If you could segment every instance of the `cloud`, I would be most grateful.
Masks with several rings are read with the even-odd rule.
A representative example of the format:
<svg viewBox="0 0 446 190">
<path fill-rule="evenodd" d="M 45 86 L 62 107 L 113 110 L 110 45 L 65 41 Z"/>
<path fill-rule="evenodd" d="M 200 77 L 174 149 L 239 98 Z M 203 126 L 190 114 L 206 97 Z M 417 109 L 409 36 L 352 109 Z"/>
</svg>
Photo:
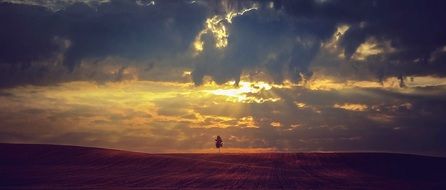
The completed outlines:
<svg viewBox="0 0 446 190">
<path fill-rule="evenodd" d="M 48 1 L 27 1 L 11 0 L 0 3 L 1 15 L 0 23 L 3 29 L 0 34 L 1 45 L 0 62 L 2 74 L 10 74 L 2 78 L 2 86 L 6 87 L 21 84 L 48 84 L 80 79 L 75 77 L 46 77 L 66 69 L 67 75 L 77 69 L 81 63 L 88 61 L 93 64 L 111 57 L 127 61 L 120 66 L 141 68 L 152 63 L 163 64 L 160 68 L 167 69 L 159 73 L 167 73 L 175 67 L 191 71 L 191 80 L 198 85 L 203 83 L 206 76 L 221 85 L 229 81 L 239 82 L 242 75 L 266 74 L 264 80 L 280 83 L 288 80 L 297 83 L 311 79 L 317 73 L 331 76 L 346 80 L 354 80 L 361 79 L 383 81 L 390 77 L 399 77 L 403 87 L 406 76 L 446 75 L 443 62 L 445 55 L 444 48 L 446 44 L 446 27 L 440 24 L 444 14 L 443 10 L 446 6 L 444 2 L 422 2 L 416 1 L 408 3 L 381 1 L 360 2 L 354 1 L 316 1 L 312 0 L 298 1 L 277 0 L 268 2 L 260 1 L 197 1 L 193 3 L 186 1 L 94 1 L 90 0 Z M 149 79 L 143 72 L 137 79 Z M 34 66 L 39 62 L 44 62 L 49 64 Z M 162 80 L 178 80 L 165 78 Z"/>
<path fill-rule="evenodd" d="M 309 76 L 312 74 L 308 69 L 308 66 L 317 52 L 321 38 L 311 34 L 310 29 L 306 30 L 297 28 L 303 28 L 299 24 L 305 25 L 304 21 L 300 22 L 296 22 L 291 18 L 275 10 L 261 5 L 254 4 L 249 8 L 234 11 L 244 13 L 233 17 L 231 23 L 227 25 L 227 46 L 218 48 L 218 42 L 213 38 L 206 38 L 203 42 L 203 51 L 197 56 L 198 62 L 193 73 L 193 81 L 198 84 L 202 83 L 202 78 L 207 75 L 212 77 L 212 79 L 218 83 L 224 83 L 230 80 L 239 81 L 241 74 L 245 71 L 260 70 L 264 69 L 272 77 L 272 81 L 280 83 L 289 75 L 296 81 L 301 80 L 301 74 Z M 314 26 L 310 25 L 304 26 L 307 28 L 317 27 L 321 25 L 315 24 Z"/>
<path fill-rule="evenodd" d="M 359 104 L 334 104 L 334 106 L 332 107 L 336 108 L 348 110 L 355 111 L 364 111 L 368 108 L 367 105 Z"/>
<path fill-rule="evenodd" d="M 273 10 L 269 5 L 256 2 L 256 9 L 234 18 L 232 22 L 228 24 L 224 35 L 228 45 L 224 48 L 212 48 L 217 42 L 211 37 L 203 42 L 205 51 L 198 61 L 192 80 L 201 85 L 203 76 L 210 76 L 218 83 L 223 83 L 229 80 L 239 80 L 240 75 L 254 71 L 265 71 L 271 76 L 271 80 L 278 83 L 288 80 L 298 82 L 304 79 L 309 79 L 314 72 L 313 66 L 321 66 L 326 67 L 330 64 L 337 64 L 342 68 L 349 68 L 341 71 L 334 67 L 322 68 L 335 70 L 324 74 L 336 76 L 338 72 L 349 72 L 342 75 L 344 79 L 362 79 L 382 81 L 389 77 L 400 77 L 402 87 L 405 76 L 437 75 L 444 76 L 443 72 L 433 69 L 442 67 L 435 62 L 427 61 L 433 52 L 438 52 L 446 43 L 444 35 L 446 28 L 438 24 L 444 13 L 438 8 L 446 6 L 442 3 L 422 3 L 418 2 L 406 3 L 380 1 L 366 2 L 344 1 L 326 1 L 322 3 L 315 1 L 273 1 Z M 324 54 L 325 49 L 320 48 L 321 44 L 330 43 L 331 36 L 338 35 L 340 26 L 349 27 L 343 31 L 338 43 L 339 54 Z M 426 26 L 427 30 L 420 30 L 418 26 Z M 321 60 L 320 56 L 327 56 Z M 410 14 L 415 12 L 419 14 Z"/>
<path fill-rule="evenodd" d="M 109 0 L 2 0 L 2 2 L 7 2 L 17 4 L 28 5 L 45 7 L 53 11 L 58 11 L 74 4 L 79 3 L 83 3 L 93 7 L 100 5 L 104 3 L 108 3 L 111 1 Z"/>
<path fill-rule="evenodd" d="M 83 62 L 88 61 L 94 63 L 110 57 L 114 57 L 131 60 L 130 63 L 145 63 L 166 58 L 170 58 L 187 51 L 196 34 L 200 29 L 202 23 L 205 18 L 206 10 L 201 6 L 180 2 L 175 3 L 163 2 L 158 3 L 154 6 L 139 6 L 135 2 L 125 1 L 112 1 L 100 3 L 93 8 L 83 2 L 71 3 L 62 9 L 55 12 L 40 6 L 32 6 L 27 3 L 21 4 L 0 3 L 1 15 L 0 23 L 4 29 L 0 34 L 1 47 L 0 60 L 3 74 L 14 73 L 16 75 L 6 77 L 2 82 L 2 86 L 11 86 L 42 80 L 41 76 L 57 74 L 57 72 L 48 71 L 60 64 L 60 69 L 67 69 L 67 73 L 75 71 Z M 35 68 L 31 66 L 43 61 L 49 64 Z M 33 76 L 38 75 L 34 78 L 28 78 L 28 72 L 32 72 Z M 55 78 L 53 83 L 61 82 L 59 78 Z"/>
</svg>

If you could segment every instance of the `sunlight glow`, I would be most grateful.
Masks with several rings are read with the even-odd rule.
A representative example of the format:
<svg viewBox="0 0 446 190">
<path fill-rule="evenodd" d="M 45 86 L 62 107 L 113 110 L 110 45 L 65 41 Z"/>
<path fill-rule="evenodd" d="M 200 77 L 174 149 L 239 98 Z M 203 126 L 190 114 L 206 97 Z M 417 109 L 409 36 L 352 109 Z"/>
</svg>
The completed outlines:
<svg viewBox="0 0 446 190">
<path fill-rule="evenodd" d="M 361 104 L 346 103 L 344 104 L 336 104 L 332 107 L 336 108 L 343 109 L 351 111 L 366 111 L 368 107 L 367 105 Z"/>
<path fill-rule="evenodd" d="M 276 97 L 269 97 L 267 98 L 255 96 L 263 92 L 266 92 L 272 89 L 273 86 L 267 83 L 263 82 L 252 82 L 242 81 L 239 83 L 239 87 L 232 87 L 220 89 L 212 90 L 209 92 L 214 95 L 225 96 L 226 96 L 228 101 L 247 103 L 257 103 L 272 102 L 276 102 L 280 100 L 280 98 Z M 234 81 L 226 83 L 227 86 L 234 82 Z"/>
<path fill-rule="evenodd" d="M 221 48 L 225 48 L 228 44 L 229 30 L 228 32 L 227 26 L 232 23 L 232 20 L 234 17 L 242 15 L 249 11 L 258 9 L 258 5 L 254 4 L 252 7 L 244 9 L 237 11 L 233 10 L 229 11 L 224 15 L 215 15 L 211 17 L 206 19 L 203 30 L 199 32 L 195 39 L 193 43 L 193 47 L 197 55 L 204 50 L 204 46 L 203 35 L 210 33 L 214 37 L 215 41 L 215 47 L 220 49 Z"/>
<path fill-rule="evenodd" d="M 239 125 L 237 126 L 240 126 L 248 128 L 259 128 L 256 124 L 253 117 L 251 116 L 246 116 L 248 117 L 244 117 L 240 118 L 237 124 Z"/>
<path fill-rule="evenodd" d="M 362 60 L 366 60 L 369 56 L 378 55 L 384 53 L 396 52 L 396 49 L 392 47 L 390 41 L 378 41 L 377 39 L 371 38 L 359 46 L 356 51 L 352 56 L 352 59 L 364 61 Z"/>
<path fill-rule="evenodd" d="M 405 89 L 401 88 L 400 84 L 401 80 L 396 77 L 389 77 L 382 81 L 374 80 L 376 81 L 367 80 L 359 81 L 357 80 L 337 81 L 335 79 L 323 78 L 319 78 L 315 77 L 310 80 L 306 82 L 303 86 L 304 87 L 311 90 L 324 90 L 322 91 L 338 90 L 354 88 L 378 88 L 400 90 L 400 91 Z M 404 90 L 410 92 L 410 88 L 417 87 L 440 86 L 446 85 L 446 78 L 442 77 L 431 76 L 427 75 L 428 76 L 408 76 L 404 78 L 405 87 L 410 87 Z"/>
<path fill-rule="evenodd" d="M 281 123 L 277 121 L 274 121 L 270 123 L 271 126 L 275 128 L 279 128 L 283 125 Z"/>
<path fill-rule="evenodd" d="M 295 100 L 294 105 L 295 103 L 296 107 L 301 108 L 305 108 L 307 105 L 305 103 L 301 102 L 296 102 Z"/>
<path fill-rule="evenodd" d="M 323 43 L 322 47 L 327 51 L 331 53 L 332 54 L 336 55 L 340 58 L 342 59 L 345 58 L 344 54 L 344 50 L 341 46 L 340 43 L 342 38 L 345 34 L 350 28 L 350 26 L 345 24 L 342 24 L 338 26 L 335 32 L 333 33 L 331 38 L 325 43 Z"/>
</svg>

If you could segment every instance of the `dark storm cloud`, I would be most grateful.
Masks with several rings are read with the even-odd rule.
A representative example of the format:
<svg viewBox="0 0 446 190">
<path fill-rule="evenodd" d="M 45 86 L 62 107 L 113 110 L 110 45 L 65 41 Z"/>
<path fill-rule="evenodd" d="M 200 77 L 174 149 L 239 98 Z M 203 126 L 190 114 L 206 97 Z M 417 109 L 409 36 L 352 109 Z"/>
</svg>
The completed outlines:
<svg viewBox="0 0 446 190">
<path fill-rule="evenodd" d="M 343 64 L 353 63 L 346 67 L 353 67 L 345 77 L 364 78 L 355 65 L 373 74 L 374 79 L 382 80 L 390 76 L 398 77 L 403 81 L 405 76 L 418 75 L 431 75 L 444 76 L 446 72 L 444 61 L 446 56 L 446 28 L 441 20 L 446 17 L 446 1 L 401 1 L 305 0 L 297 1 L 285 0 L 263 1 L 177 1 L 157 1 L 153 4 L 149 1 L 57 1 L 10 1 L 0 3 L 0 40 L 1 44 L 0 51 L 1 86 L 13 86 L 19 84 L 49 84 L 60 81 L 76 80 L 76 77 L 56 76 L 64 69 L 68 76 L 82 61 L 96 62 L 109 57 L 117 57 L 135 61 L 139 64 L 150 64 L 153 60 L 176 67 L 183 61 L 193 68 L 192 80 L 197 84 L 201 84 L 204 76 L 211 76 L 218 84 L 231 80 L 238 81 L 243 73 L 262 71 L 268 73 L 272 81 L 280 83 L 287 78 L 296 82 L 313 75 L 312 65 L 316 56 L 321 54 L 321 44 L 327 43 L 340 25 L 348 25 L 349 28 L 340 40 L 339 44 L 345 55 L 346 60 L 340 60 L 334 55 L 325 59 L 326 64 L 334 63 Z M 198 56 L 193 56 L 191 45 L 205 25 L 205 20 L 215 15 L 224 16 L 230 12 L 237 12 L 256 5 L 257 9 L 233 17 L 232 22 L 223 21 L 228 32 L 227 47 L 220 49 L 215 47 L 216 40 L 210 31 L 202 36 L 204 51 Z M 387 42 L 394 51 L 385 51 L 362 60 L 352 59 L 359 46 L 372 38 L 381 43 Z M 176 59 L 169 59 L 179 55 L 187 55 Z"/>
<path fill-rule="evenodd" d="M 381 0 L 369 1 L 339 0 L 329 0 L 325 1 L 280 1 L 286 12 L 298 18 L 305 18 L 313 20 L 324 20 L 339 23 L 347 23 L 353 26 L 343 40 L 343 45 L 346 49 L 347 58 L 353 53 L 362 41 L 363 43 L 367 37 L 372 36 L 390 39 L 395 47 L 416 53 L 415 55 L 411 54 L 407 54 L 409 60 L 417 57 L 423 54 L 426 56 L 437 48 L 445 45 L 446 39 L 444 33 L 446 29 L 441 23 L 446 14 L 443 10 L 446 6 L 445 1 L 418 1 L 414 0 L 404 1 L 379 1 Z"/>
<path fill-rule="evenodd" d="M 28 63 L 34 60 L 48 57 L 58 49 L 57 44 L 53 43 L 52 39 L 54 38 L 54 29 L 51 25 L 52 12 L 48 11 L 44 7 L 24 6 L 6 3 L 2 3 L 0 6 L 0 22 L 2 26 L 2 30 L 0 30 L 0 39 L 1 43 L 0 50 L 0 62 L 3 64 Z"/>
<path fill-rule="evenodd" d="M 268 6 L 268 2 L 260 2 L 258 10 L 233 18 L 233 24 L 229 25 L 228 48 L 220 54 L 214 52 L 212 37 L 205 39 L 205 46 L 204 59 L 200 61 L 193 75 L 195 83 L 200 83 L 204 75 L 212 76 L 214 80 L 220 83 L 233 79 L 237 81 L 243 70 L 264 69 L 269 73 L 275 82 L 280 82 L 287 78 L 297 81 L 301 80 L 302 75 L 308 79 L 313 74 L 309 67 L 320 50 L 321 43 L 326 43 L 335 32 L 337 26 L 345 24 L 350 27 L 341 39 L 340 44 L 346 58 L 341 64 L 349 62 L 365 65 L 365 69 L 372 73 L 377 80 L 382 80 L 390 76 L 398 77 L 402 82 L 400 86 L 404 86 L 404 77 L 410 75 L 435 75 L 442 76 L 446 74 L 443 63 L 446 52 L 444 48 L 446 44 L 446 27 L 442 24 L 442 19 L 446 17 L 444 10 L 446 6 L 444 1 L 344 1 L 333 0 L 321 1 L 314 0 L 294 1 L 272 1 L 273 11 Z M 383 42 L 388 42 L 395 51 L 387 52 L 359 61 L 350 59 L 360 45 L 370 38 Z M 334 55 L 325 62 L 339 62 Z M 358 78 L 365 77 L 358 74 L 353 73 L 353 77 Z"/>
<path fill-rule="evenodd" d="M 258 9 L 233 18 L 232 24 L 228 25 L 229 28 L 228 47 L 224 49 L 215 48 L 215 40 L 209 34 L 204 40 L 204 53 L 199 57 L 197 67 L 193 74 L 193 80 L 197 83 L 201 83 L 202 77 L 206 75 L 212 76 L 217 83 L 223 83 L 229 80 L 234 80 L 238 81 L 241 73 L 245 70 L 265 69 L 272 78 L 274 82 L 280 83 L 287 77 L 297 81 L 301 80 L 300 73 L 307 77 L 311 77 L 312 73 L 308 68 L 311 62 L 319 50 L 321 42 L 327 40 L 334 32 L 336 23 L 330 23 L 323 20 L 310 20 L 295 18 L 282 12 L 284 10 L 276 10 L 266 6 L 266 4 L 262 4 Z"/>
<path fill-rule="evenodd" d="M 88 59 L 99 61 L 109 56 L 129 59 L 139 61 L 168 57 L 187 50 L 196 34 L 202 26 L 206 11 L 202 6 L 194 5 L 183 1 L 167 2 L 159 2 L 154 6 L 146 6 L 130 1 L 114 1 L 94 6 L 82 3 L 75 3 L 55 12 L 49 9 L 39 6 L 4 3 L 0 3 L 0 23 L 2 27 L 0 34 L 0 63 L 2 74 L 10 77 L 2 77 L 0 86 L 9 86 L 17 84 L 30 83 L 34 80 L 42 80 L 42 75 L 58 74 L 47 71 L 49 66 L 40 66 L 36 68 L 36 62 L 55 62 L 61 64 L 71 72 L 84 60 Z M 54 58 L 59 55 L 58 59 Z M 38 77 L 29 76 L 37 75 Z"/>
<path fill-rule="evenodd" d="M 196 33 L 200 29 L 204 16 L 204 10 L 197 6 L 179 2 L 175 3 L 163 3 L 161 2 L 154 7 L 143 7 L 129 1 L 116 1 L 100 6 L 96 10 L 81 4 L 69 7 L 62 12 L 60 19 L 65 23 L 61 30 L 68 31 L 67 38 L 74 41 L 72 47 L 67 51 L 66 58 L 66 64 L 71 67 L 82 59 L 90 57 L 96 58 L 111 55 L 136 59 L 143 59 L 156 56 L 162 57 L 184 51 L 188 48 Z"/>
<path fill-rule="evenodd" d="M 443 48 L 446 44 L 446 27 L 441 22 L 446 15 L 444 11 L 446 4 L 444 1 L 427 1 L 423 2 L 417 1 L 405 1 L 401 2 L 393 1 L 379 1 L 373 3 L 372 7 L 367 12 L 366 8 L 359 8 L 366 13 L 361 15 L 364 26 L 357 26 L 348 31 L 342 42 L 345 48 L 345 53 L 348 58 L 358 47 L 358 43 L 362 43 L 369 37 L 375 37 L 382 40 L 388 40 L 392 47 L 397 50 L 382 57 L 381 60 L 370 60 L 368 64 L 377 64 L 373 70 L 379 78 L 382 79 L 388 76 L 396 76 L 401 78 L 408 75 L 438 75 L 443 76 L 446 74 L 444 64 L 438 61 L 431 61 L 432 53 Z M 445 52 L 442 52 L 443 57 Z"/>
</svg>

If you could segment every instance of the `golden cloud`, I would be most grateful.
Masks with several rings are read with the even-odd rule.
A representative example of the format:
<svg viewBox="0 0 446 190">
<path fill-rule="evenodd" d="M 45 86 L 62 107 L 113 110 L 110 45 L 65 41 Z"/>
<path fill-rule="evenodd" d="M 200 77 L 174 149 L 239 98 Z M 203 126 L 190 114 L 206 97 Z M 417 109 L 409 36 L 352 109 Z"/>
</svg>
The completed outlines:
<svg viewBox="0 0 446 190">
<path fill-rule="evenodd" d="M 211 17 L 206 19 L 204 26 L 204 29 L 200 31 L 193 42 L 193 47 L 197 55 L 204 50 L 204 46 L 203 35 L 210 34 L 214 37 L 215 41 L 215 48 L 225 48 L 228 44 L 229 30 L 228 32 L 227 26 L 232 23 L 233 18 L 244 14 L 249 11 L 258 9 L 257 4 L 253 4 L 252 7 L 243 9 L 238 11 L 236 10 L 226 10 L 225 15 L 215 15 Z"/>
<path fill-rule="evenodd" d="M 344 104 L 337 104 L 333 105 L 334 108 L 345 109 L 345 110 L 354 111 L 366 111 L 368 107 L 367 105 L 361 104 L 346 103 Z"/>
</svg>

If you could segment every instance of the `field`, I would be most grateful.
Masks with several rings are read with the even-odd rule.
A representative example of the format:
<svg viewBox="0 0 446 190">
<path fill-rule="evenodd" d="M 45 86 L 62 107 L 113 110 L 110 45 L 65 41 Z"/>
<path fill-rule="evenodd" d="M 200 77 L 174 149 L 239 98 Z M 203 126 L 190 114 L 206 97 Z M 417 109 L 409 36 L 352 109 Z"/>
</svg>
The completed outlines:
<svg viewBox="0 0 446 190">
<path fill-rule="evenodd" d="M 148 154 L 106 149 L 70 146 L 50 145 L 0 144 L 0 189 L 175 189 L 282 189 L 446 189 L 446 158 L 399 154 L 383 153 L 289 153 L 227 154 Z"/>
</svg>

